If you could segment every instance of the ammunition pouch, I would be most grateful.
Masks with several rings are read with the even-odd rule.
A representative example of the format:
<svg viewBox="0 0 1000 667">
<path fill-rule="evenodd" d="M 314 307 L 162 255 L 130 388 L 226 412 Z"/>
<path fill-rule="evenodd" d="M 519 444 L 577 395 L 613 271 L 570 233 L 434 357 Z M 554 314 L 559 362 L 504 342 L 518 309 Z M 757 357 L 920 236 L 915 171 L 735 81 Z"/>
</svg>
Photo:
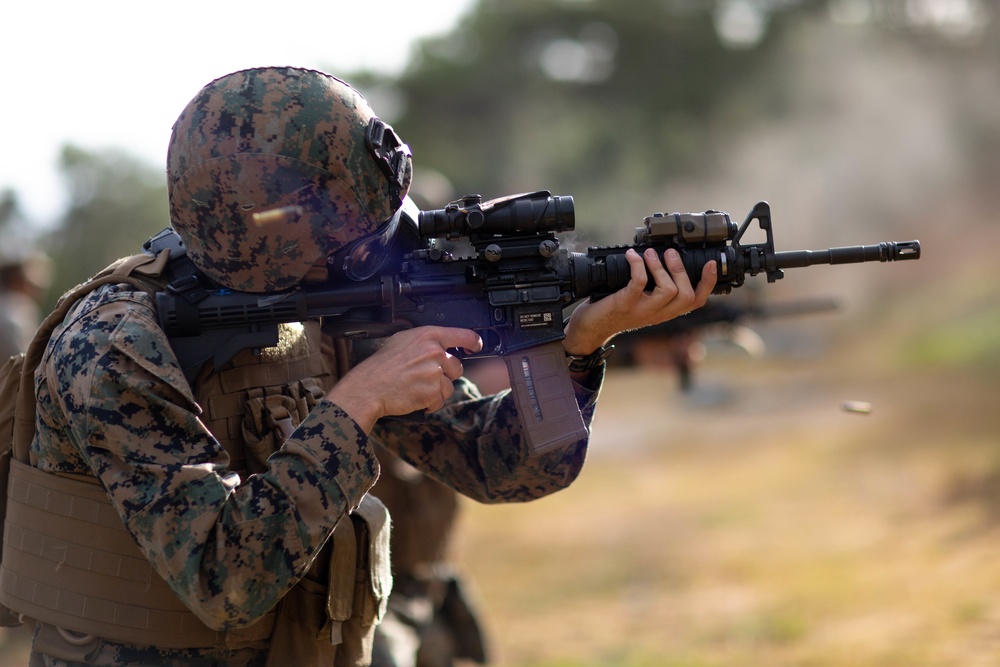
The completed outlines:
<svg viewBox="0 0 1000 667">
<path fill-rule="evenodd" d="M 280 601 L 277 610 L 277 620 L 271 642 L 267 667 L 281 667 L 288 664 L 345 667 L 362 667 L 370 664 L 376 626 L 385 614 L 392 583 L 389 556 L 389 540 L 390 524 L 388 512 L 377 498 L 367 495 L 355 512 L 342 520 L 333 533 L 327 587 L 305 578 Z"/>
<path fill-rule="evenodd" d="M 310 378 L 298 383 L 279 387 L 278 390 L 255 388 L 246 392 L 245 402 L 242 410 L 243 422 L 241 427 L 244 451 L 246 458 L 243 462 L 248 472 L 259 473 L 267 470 L 267 460 L 292 433 L 302 420 L 322 398 L 324 391 L 317 381 Z"/>
</svg>

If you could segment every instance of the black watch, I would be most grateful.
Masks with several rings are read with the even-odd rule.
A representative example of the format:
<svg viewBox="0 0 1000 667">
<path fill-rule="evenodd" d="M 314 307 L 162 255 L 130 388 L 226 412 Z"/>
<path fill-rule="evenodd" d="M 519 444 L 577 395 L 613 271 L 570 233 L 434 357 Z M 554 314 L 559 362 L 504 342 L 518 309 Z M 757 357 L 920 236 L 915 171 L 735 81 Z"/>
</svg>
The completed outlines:
<svg viewBox="0 0 1000 667">
<path fill-rule="evenodd" d="M 593 352 L 587 355 L 575 355 L 567 353 L 568 367 L 571 372 L 581 373 L 590 372 L 605 362 L 614 350 L 614 345 L 606 347 L 600 347 Z"/>
</svg>

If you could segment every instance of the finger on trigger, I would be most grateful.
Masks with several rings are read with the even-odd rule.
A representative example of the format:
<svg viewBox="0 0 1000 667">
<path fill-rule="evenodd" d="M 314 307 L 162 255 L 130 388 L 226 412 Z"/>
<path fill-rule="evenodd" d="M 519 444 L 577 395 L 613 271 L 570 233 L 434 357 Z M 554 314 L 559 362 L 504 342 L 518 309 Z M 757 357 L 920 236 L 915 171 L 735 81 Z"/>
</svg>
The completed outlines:
<svg viewBox="0 0 1000 667">
<path fill-rule="evenodd" d="M 475 352 L 481 350 L 482 346 L 482 340 L 479 334 L 471 329 L 452 327 L 442 327 L 438 329 L 437 342 L 446 350 L 450 349 L 459 350 L 465 349 Z"/>
</svg>

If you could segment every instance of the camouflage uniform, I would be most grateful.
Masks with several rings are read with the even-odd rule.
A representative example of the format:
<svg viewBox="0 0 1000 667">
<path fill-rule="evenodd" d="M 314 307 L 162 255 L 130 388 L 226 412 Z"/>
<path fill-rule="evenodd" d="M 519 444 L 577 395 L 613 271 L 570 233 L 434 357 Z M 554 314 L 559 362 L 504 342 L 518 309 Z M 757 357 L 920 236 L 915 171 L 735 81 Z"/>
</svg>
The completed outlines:
<svg viewBox="0 0 1000 667">
<path fill-rule="evenodd" d="M 45 472 L 95 474 L 143 554 L 184 603 L 213 629 L 246 627 L 271 609 L 306 573 L 342 517 L 358 506 L 380 472 L 371 441 L 337 405 L 321 400 L 266 462 L 266 471 L 242 477 L 229 467 L 229 457 L 199 417 L 200 409 L 159 324 L 150 296 L 122 285 L 98 289 L 78 304 L 53 336 L 36 376 L 37 432 L 31 453 L 36 466 Z M 422 423 L 386 421 L 377 425 L 371 436 L 406 461 L 466 495 L 483 502 L 526 501 L 567 486 L 582 469 L 587 441 L 528 460 L 513 404 L 506 393 L 485 398 L 463 378 L 447 406 Z M 168 651 L 104 642 L 87 665 L 264 665 L 267 647 Z M 601 371 L 594 373 L 594 388 L 577 387 L 577 398 L 589 424 Z M 56 665 L 72 664 L 34 654 L 37 664 Z"/>
<path fill-rule="evenodd" d="M 309 665 L 365 662 L 373 625 L 389 589 L 379 577 L 377 611 L 354 597 L 382 568 L 362 566 L 364 532 L 350 530 L 374 503 L 368 493 L 380 472 L 373 441 L 457 491 L 483 502 L 527 501 L 565 487 L 579 474 L 587 440 L 529 459 L 512 399 L 505 395 L 485 397 L 463 379 L 446 405 L 423 422 L 382 421 L 368 435 L 342 410 L 325 398 L 348 359 L 320 336 L 318 322 L 282 326 L 279 345 L 256 354 L 244 349 L 218 370 L 209 362 L 190 383 L 160 325 L 146 282 L 131 275 L 124 285 L 111 283 L 86 293 L 55 329 L 34 378 L 37 417 L 30 455 L 13 461 L 6 528 L 19 539 L 5 537 L 0 592 L 6 606 L 38 620 L 32 661 L 48 665 L 280 665 L 293 652 Z M 176 120 L 167 156 L 171 224 L 200 274 L 219 287 L 266 294 L 300 283 L 320 263 L 336 258 L 354 279 L 377 269 L 400 218 L 412 171 L 409 149 L 348 84 L 320 72 L 295 68 L 256 68 L 221 77 L 200 91 Z M 62 540 L 59 531 L 78 531 L 79 525 L 113 530 L 117 552 L 93 542 L 91 534 Z M 595 371 L 591 388 L 576 387 L 577 400 L 589 422 L 601 375 Z M 362 631 L 349 637 L 347 627 L 357 606 L 364 608 Z M 271 400 L 294 403 L 295 419 L 272 412 Z M 141 275 L 182 288 L 186 281 L 150 271 Z M 108 553 L 138 571 L 140 576 L 108 566 Z M 36 554 L 51 582 L 31 571 Z M 82 632 L 103 639 L 80 649 Z M 60 497 L 61 486 L 50 480 L 65 480 L 75 490 Z M 30 521 L 44 509 L 53 521 Z"/>
</svg>

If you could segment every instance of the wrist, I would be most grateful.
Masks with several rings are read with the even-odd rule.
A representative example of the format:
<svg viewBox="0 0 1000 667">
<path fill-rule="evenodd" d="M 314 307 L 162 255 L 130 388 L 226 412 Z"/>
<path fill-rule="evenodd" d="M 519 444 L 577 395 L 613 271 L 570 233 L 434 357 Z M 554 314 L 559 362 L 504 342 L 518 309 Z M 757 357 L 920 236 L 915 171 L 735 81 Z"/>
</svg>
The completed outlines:
<svg viewBox="0 0 1000 667">
<path fill-rule="evenodd" d="M 339 383 L 324 396 L 326 400 L 336 405 L 352 419 L 365 434 L 370 433 L 376 422 L 382 415 L 378 410 L 379 402 L 358 392 L 346 391 Z"/>
<path fill-rule="evenodd" d="M 579 327 L 574 327 L 572 331 L 567 325 L 566 335 L 562 342 L 567 355 L 578 356 L 586 356 L 607 347 L 611 340 L 612 336 L 602 336 L 595 333 L 586 334 L 581 331 Z"/>
<path fill-rule="evenodd" d="M 606 360 L 614 350 L 614 345 L 608 346 L 600 346 L 595 350 L 587 354 L 574 354 L 567 352 L 567 361 L 570 372 L 575 373 L 588 373 L 596 368 L 605 364 Z"/>
</svg>

